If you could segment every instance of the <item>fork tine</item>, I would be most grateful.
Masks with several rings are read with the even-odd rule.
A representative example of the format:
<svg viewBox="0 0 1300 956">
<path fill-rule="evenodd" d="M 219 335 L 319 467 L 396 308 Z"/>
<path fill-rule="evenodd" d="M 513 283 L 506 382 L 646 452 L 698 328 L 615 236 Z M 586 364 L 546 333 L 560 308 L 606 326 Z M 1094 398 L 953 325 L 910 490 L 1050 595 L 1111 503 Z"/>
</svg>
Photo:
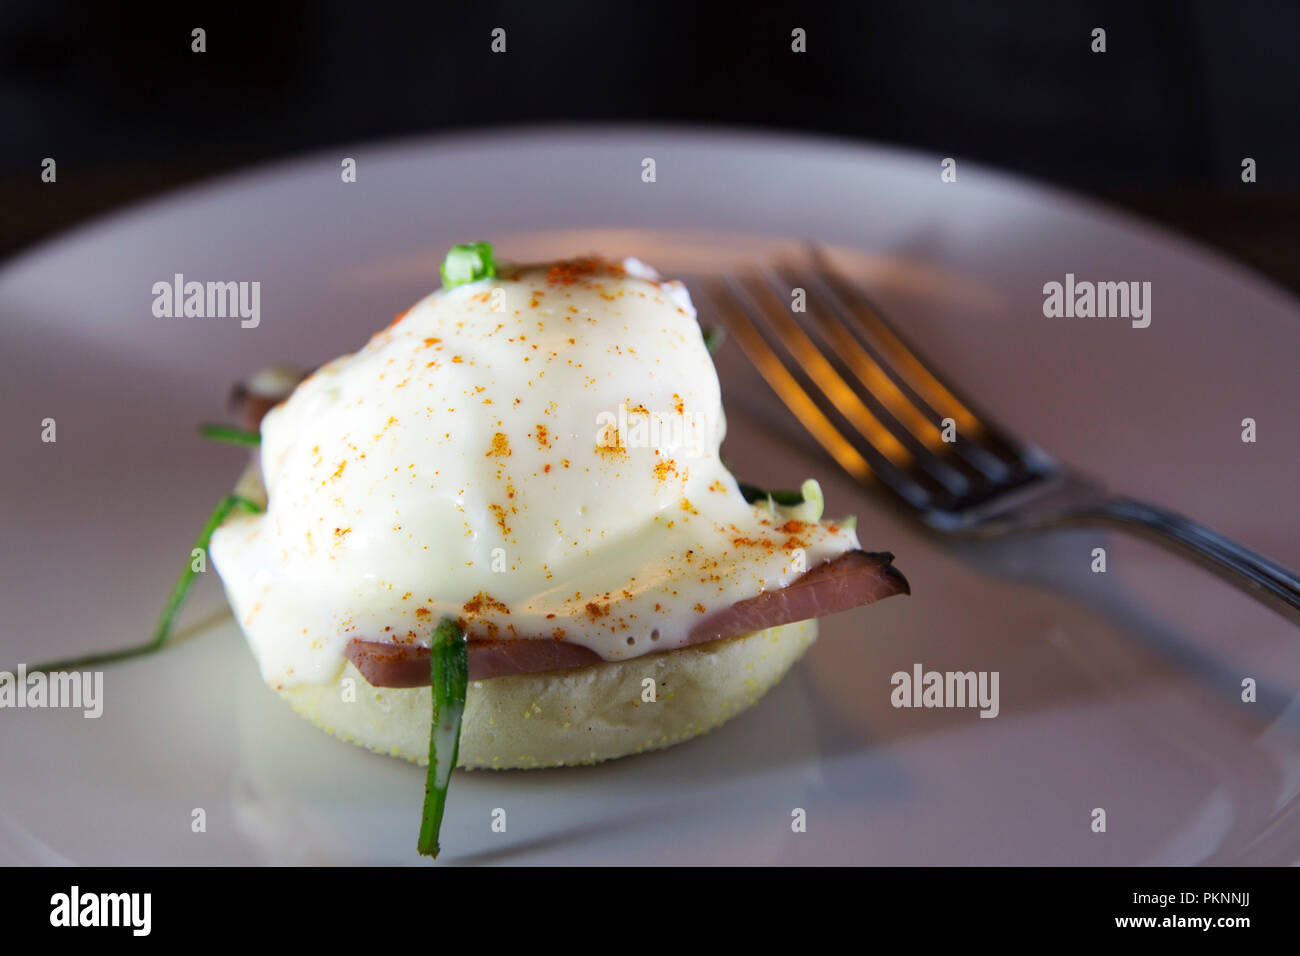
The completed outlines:
<svg viewBox="0 0 1300 956">
<path fill-rule="evenodd" d="M 832 349 L 819 348 L 796 320 L 791 306 L 792 286 L 781 286 L 779 274 L 773 270 L 761 270 L 762 279 L 747 283 L 735 279 L 752 298 L 784 349 L 798 363 L 808 383 L 827 398 L 839 414 L 873 450 L 883 455 L 894 467 L 907 471 L 924 473 L 926 480 L 940 486 L 949 496 L 960 497 L 970 492 L 971 478 L 925 445 L 923 438 L 912 433 L 899 417 L 911 414 L 933 431 L 935 440 L 942 441 L 939 433 L 895 386 L 894 410 L 869 388 L 860 395 L 854 388 L 852 375 L 846 369 L 841 376 L 842 357 Z M 867 401 L 880 408 L 880 418 L 867 406 Z M 881 370 L 880 377 L 888 386 L 893 384 Z"/>
<path fill-rule="evenodd" d="M 844 279 L 830 263 L 820 245 L 809 243 L 809 254 L 816 268 L 812 279 L 835 303 L 841 315 L 851 317 L 870 334 L 872 345 L 888 359 L 890 366 L 903 383 L 940 417 L 952 418 L 963 441 L 951 446 L 994 481 L 1001 482 L 1044 473 L 1055 467 L 1055 462 L 1037 447 L 1009 436 L 996 427 L 987 417 L 981 417 L 949 387 L 931 371 L 931 365 L 920 358 L 887 321 L 868 295 Z"/>
<path fill-rule="evenodd" d="M 764 268 L 705 282 L 704 290 L 752 365 L 815 439 L 851 475 L 865 483 L 874 479 L 933 520 L 944 520 L 1057 472 L 1056 462 L 1032 445 L 1012 440 L 981 419 L 933 374 L 863 295 L 830 269 L 817 246 L 810 246 L 816 271 Z M 963 429 L 960 442 L 935 441 L 939 415 Z M 798 320 L 788 298 L 799 288 L 814 306 Z"/>
<path fill-rule="evenodd" d="M 917 509 L 933 505 L 934 491 L 911 468 L 899 468 L 865 438 L 859 445 L 850 440 L 833 421 L 833 416 L 848 420 L 817 382 L 818 390 L 810 393 L 768 342 L 759 327 L 759 322 L 770 313 L 758 308 L 745 286 L 733 278 L 707 284 L 706 290 L 733 337 L 755 368 L 823 448 L 852 475 L 862 481 L 876 479 Z M 896 441 L 881 424 L 881 432 Z"/>
<path fill-rule="evenodd" d="M 740 302 L 716 284 L 709 284 L 710 296 L 726 321 L 729 332 L 764 379 L 806 427 L 817 441 L 843 468 L 860 481 L 868 481 L 874 477 L 874 472 L 866 460 L 838 431 L 768 345 Z"/>
<path fill-rule="evenodd" d="M 916 356 L 899 337 L 864 293 L 847 285 L 830 263 L 820 246 L 812 243 L 809 254 L 816 268 L 816 276 L 827 292 L 863 324 L 912 390 L 944 417 L 953 418 L 960 432 L 974 439 L 983 431 L 983 424 Z"/>
<path fill-rule="evenodd" d="M 873 447 L 899 468 L 908 468 L 914 465 L 914 456 L 871 411 L 853 390 L 839 375 L 827 359 L 790 315 L 787 303 L 778 300 L 769 283 L 752 282 L 744 283 L 744 292 L 754 300 L 759 312 L 775 329 L 778 339 L 803 370 L 807 378 L 818 386 L 835 407 Z"/>
<path fill-rule="evenodd" d="M 889 375 L 855 337 L 845 327 L 834 306 L 815 288 L 809 290 L 799 275 L 788 269 L 777 268 L 771 271 L 782 280 L 787 289 L 804 288 L 808 294 L 809 304 L 806 314 L 817 320 L 818 327 L 835 351 L 862 384 L 919 443 L 932 450 L 943 448 L 941 431 L 904 393 Z"/>
<path fill-rule="evenodd" d="M 896 368 L 883 366 L 860 336 L 849 329 L 858 317 L 843 304 L 818 273 L 786 270 L 784 274 L 789 285 L 805 287 L 813 306 L 807 314 L 818 320 L 818 327 L 829 348 L 837 351 L 865 388 L 889 407 L 902 424 L 933 454 L 957 467 L 956 462 L 965 464 L 979 480 L 998 482 L 1008 480 L 1013 469 L 1004 459 L 981 445 L 988 429 L 982 427 L 971 433 L 963 433 L 963 442 L 945 443 L 936 423 L 943 424 L 944 415 L 913 390 L 909 382 Z"/>
</svg>

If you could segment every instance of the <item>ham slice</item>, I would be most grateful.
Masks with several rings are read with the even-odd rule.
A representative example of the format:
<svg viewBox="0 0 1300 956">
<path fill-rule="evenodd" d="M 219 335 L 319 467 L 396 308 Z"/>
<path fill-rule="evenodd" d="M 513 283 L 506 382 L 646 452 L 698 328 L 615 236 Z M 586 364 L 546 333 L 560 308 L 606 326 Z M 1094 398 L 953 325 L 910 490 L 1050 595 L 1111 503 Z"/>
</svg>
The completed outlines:
<svg viewBox="0 0 1300 956">
<path fill-rule="evenodd" d="M 892 564 L 893 554 L 855 550 L 841 555 L 811 570 L 786 587 L 745 599 L 700 621 L 692 629 L 685 643 L 694 644 L 735 636 L 783 624 L 825 616 L 899 594 L 911 594 L 907 580 Z M 499 640 L 479 640 L 472 637 L 468 641 L 469 676 L 472 681 L 515 674 L 561 670 L 601 662 L 599 655 L 586 647 L 549 638 Z M 346 647 L 346 655 L 373 686 L 403 688 L 427 685 L 431 679 L 428 648 L 355 639 Z"/>
</svg>

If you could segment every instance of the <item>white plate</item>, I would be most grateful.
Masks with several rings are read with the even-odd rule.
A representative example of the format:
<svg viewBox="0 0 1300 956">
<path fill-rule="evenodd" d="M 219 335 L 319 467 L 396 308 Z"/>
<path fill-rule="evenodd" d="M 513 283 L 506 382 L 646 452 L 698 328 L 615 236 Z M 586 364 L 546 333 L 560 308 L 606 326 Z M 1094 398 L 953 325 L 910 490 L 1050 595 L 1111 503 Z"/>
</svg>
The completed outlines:
<svg viewBox="0 0 1300 956">
<path fill-rule="evenodd" d="M 0 273 L 5 505 L 0 666 L 136 642 L 146 635 L 202 517 L 239 470 L 241 452 L 196 441 L 194 423 L 221 417 L 228 384 L 274 359 L 310 364 L 352 349 L 437 282 L 437 264 L 449 243 L 487 237 L 515 259 L 592 251 L 639 255 L 668 273 L 721 270 L 808 236 L 833 244 L 923 350 L 997 419 L 1122 490 L 1184 511 L 1292 566 L 1300 566 L 1297 356 L 1300 312 L 1292 300 L 1233 265 L 1117 214 L 962 163 L 956 184 L 939 181 L 939 158 L 817 140 L 657 129 L 532 131 L 349 148 L 219 181 L 98 222 L 21 256 Z M 1216 863 L 1300 861 L 1299 659 L 1295 629 L 1199 571 L 1136 541 L 1082 531 L 957 554 L 857 490 L 806 445 L 732 347 L 720 360 L 730 415 L 729 454 L 749 480 L 779 485 L 818 475 L 833 513 L 857 512 L 865 546 L 893 550 L 915 593 L 832 619 L 811 654 L 760 706 L 705 738 L 668 751 L 578 770 L 457 775 L 444 828 L 444 861 L 534 863 Z M 106 669 L 103 718 L 56 710 L 0 710 L 0 859 L 9 863 L 413 862 L 423 773 L 321 735 L 264 689 L 213 580 L 205 580 L 185 613 L 193 638 L 151 659 Z M 1041 286 L 1070 272 L 1083 279 L 1151 281 L 1153 324 L 1140 331 L 1119 320 L 1045 319 Z M 891 708 L 889 675 L 919 662 L 929 669 L 999 671 L 1002 713 Z M 152 317 L 152 286 L 173 276 L 262 282 L 262 323 Z M 1094 546 L 1108 548 L 1108 573 L 1088 572 Z M 340 182 L 342 157 L 358 159 L 358 182 Z M 1258 421 L 1259 442 L 1240 442 L 1242 418 Z M 1259 702 L 1240 701 L 1243 678 L 1259 681 Z M 43 418 L 57 419 L 57 444 L 40 442 Z M 641 182 L 642 158 L 656 159 L 657 183 Z M 807 833 L 790 831 L 794 807 L 807 810 Z M 1107 833 L 1091 832 L 1093 808 L 1107 810 Z M 496 807 L 507 809 L 506 833 L 489 829 Z M 191 832 L 193 809 L 206 811 L 206 833 Z"/>
</svg>

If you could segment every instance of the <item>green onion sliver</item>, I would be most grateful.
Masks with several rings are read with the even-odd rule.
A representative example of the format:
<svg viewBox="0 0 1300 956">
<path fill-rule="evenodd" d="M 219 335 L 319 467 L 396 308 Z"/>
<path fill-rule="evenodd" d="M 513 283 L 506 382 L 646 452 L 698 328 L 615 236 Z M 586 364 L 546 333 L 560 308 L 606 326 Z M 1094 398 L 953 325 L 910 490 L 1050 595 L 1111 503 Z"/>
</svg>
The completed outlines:
<svg viewBox="0 0 1300 956">
<path fill-rule="evenodd" d="M 457 762 L 459 740 L 468 682 L 468 651 L 464 632 L 454 618 L 443 617 L 434 633 L 431 648 L 431 690 L 432 708 L 429 758 L 424 805 L 418 844 L 420 854 L 436 858 L 440 850 L 438 839 L 450 776 Z"/>
<path fill-rule="evenodd" d="M 710 326 L 702 328 L 702 335 L 706 348 L 710 355 L 716 355 L 718 351 L 726 340 L 726 332 L 724 327 L 720 326 Z"/>
<path fill-rule="evenodd" d="M 752 504 L 762 499 L 770 499 L 777 505 L 789 507 L 802 504 L 805 500 L 801 491 L 787 490 L 778 490 L 766 491 L 754 485 L 738 480 L 738 487 L 746 501 Z"/>
<path fill-rule="evenodd" d="M 151 653 L 162 648 L 171 632 L 176 615 L 197 574 L 191 557 L 174 585 L 151 638 L 148 642 L 134 647 L 36 665 L 28 668 L 28 672 L 45 671 L 61 671 L 114 662 Z M 223 497 L 207 520 L 194 544 L 194 549 L 202 549 L 206 554 L 213 533 L 232 512 L 261 513 L 261 506 L 250 500 L 234 494 Z"/>
<path fill-rule="evenodd" d="M 260 433 L 218 424 L 200 424 L 197 429 L 200 436 L 206 439 L 222 443 L 245 446 L 259 446 L 261 441 Z"/>
<path fill-rule="evenodd" d="M 441 274 L 444 289 L 450 289 L 460 285 L 497 275 L 497 268 L 491 244 L 482 241 L 455 245 L 450 249 L 441 266 Z"/>
</svg>

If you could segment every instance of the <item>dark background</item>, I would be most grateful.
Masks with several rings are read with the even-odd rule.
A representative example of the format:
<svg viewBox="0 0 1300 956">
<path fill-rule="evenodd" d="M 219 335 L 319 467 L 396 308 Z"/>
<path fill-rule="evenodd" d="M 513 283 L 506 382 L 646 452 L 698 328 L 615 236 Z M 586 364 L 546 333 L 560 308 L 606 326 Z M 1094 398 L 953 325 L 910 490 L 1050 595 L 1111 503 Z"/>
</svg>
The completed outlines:
<svg viewBox="0 0 1300 956">
<path fill-rule="evenodd" d="M 887 142 L 1006 168 L 1099 197 L 1192 234 L 1300 291 L 1300 183 L 1291 167 L 1300 150 L 1300 3 L 1190 2 L 1031 3 L 811 2 L 801 4 L 581 3 L 570 0 L 401 5 L 295 0 L 255 4 L 61 3 L 50 0 L 3 0 L 0 20 L 0 257 L 103 211 L 224 171 L 339 143 L 465 128 L 544 122 L 662 121 L 770 127 Z M 58 183 L 40 183 L 40 161 L 50 155 L 58 161 Z M 1242 184 L 1240 160 L 1248 155 L 1258 162 L 1258 183 Z M 790 53 L 790 30 L 807 29 L 808 53 Z M 490 53 L 490 30 L 506 28 L 508 53 Z M 191 53 L 190 30 L 207 29 L 207 53 Z M 1090 52 L 1092 28 L 1107 30 L 1107 53 Z"/>
</svg>

